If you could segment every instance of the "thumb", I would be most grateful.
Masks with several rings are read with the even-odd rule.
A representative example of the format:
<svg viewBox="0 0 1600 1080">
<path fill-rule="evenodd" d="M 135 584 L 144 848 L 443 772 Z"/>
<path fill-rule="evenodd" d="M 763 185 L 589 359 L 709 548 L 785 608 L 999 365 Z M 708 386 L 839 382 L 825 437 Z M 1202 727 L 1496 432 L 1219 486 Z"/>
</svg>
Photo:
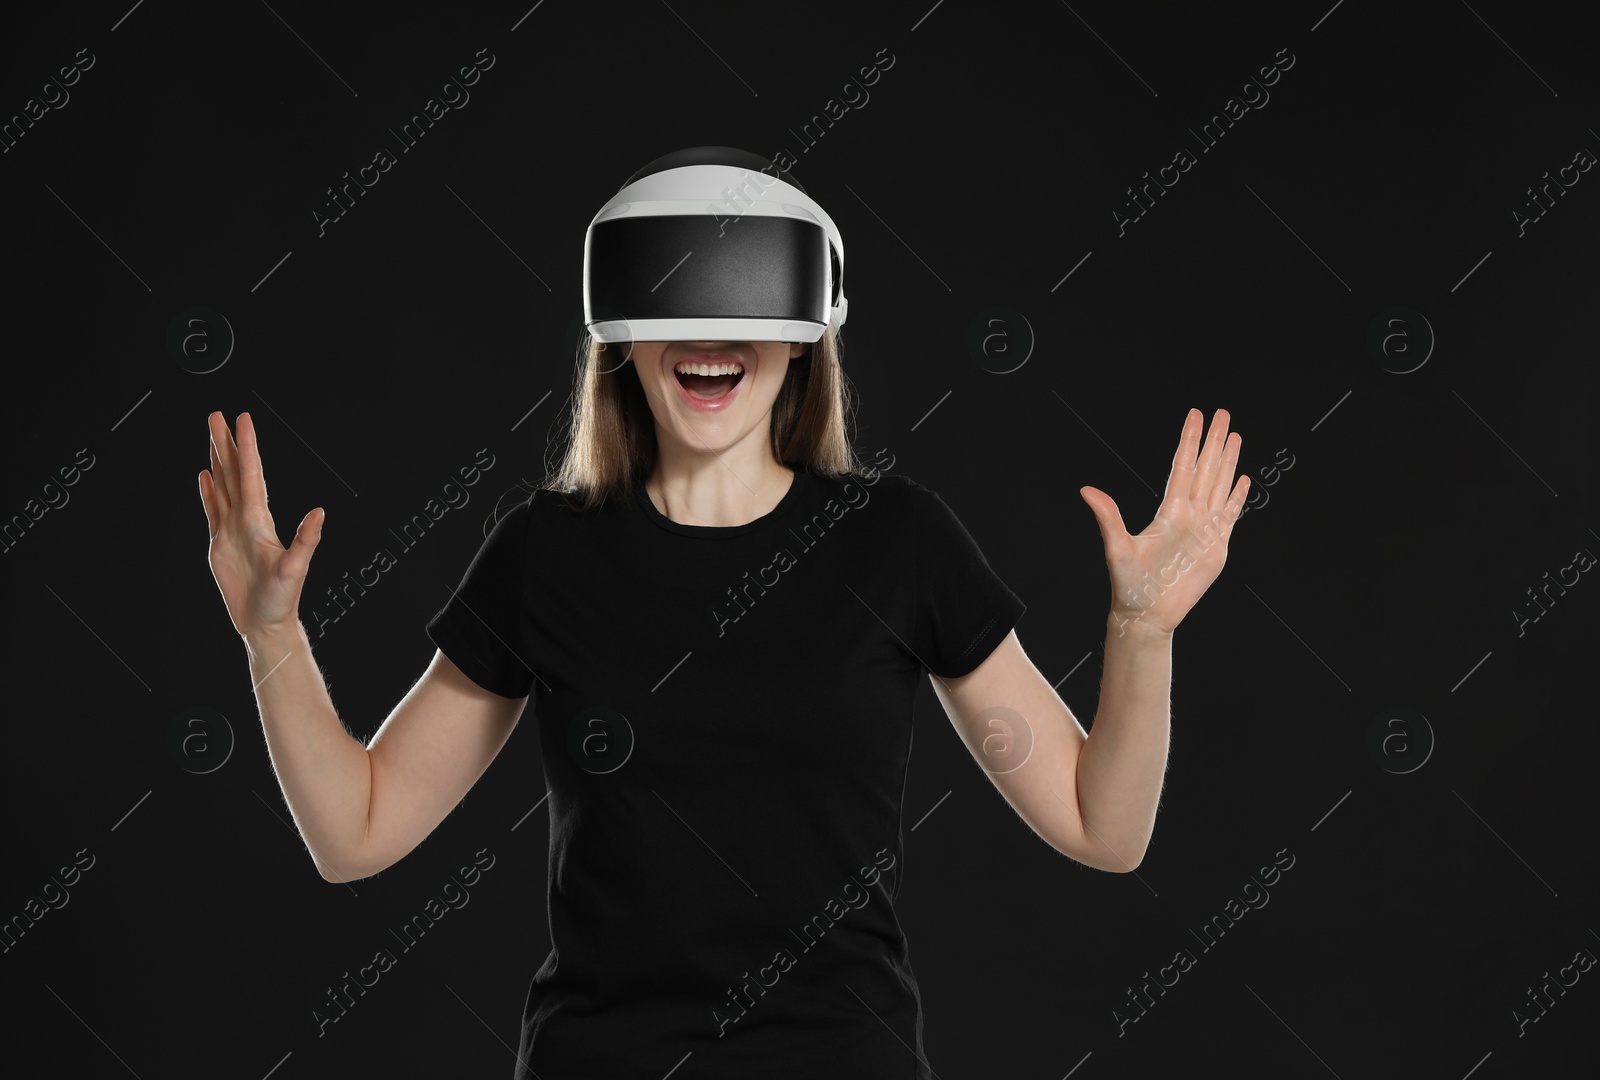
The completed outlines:
<svg viewBox="0 0 1600 1080">
<path fill-rule="evenodd" d="M 320 542 L 325 514 L 324 508 L 318 507 L 310 511 L 301 522 L 294 538 L 285 555 L 285 570 L 297 579 L 303 579 L 307 572 L 312 554 Z"/>
<path fill-rule="evenodd" d="M 1085 486 L 1079 489 L 1081 496 L 1094 514 L 1102 534 L 1107 540 L 1126 531 L 1119 511 L 1114 501 L 1104 492 L 1092 486 Z"/>
</svg>

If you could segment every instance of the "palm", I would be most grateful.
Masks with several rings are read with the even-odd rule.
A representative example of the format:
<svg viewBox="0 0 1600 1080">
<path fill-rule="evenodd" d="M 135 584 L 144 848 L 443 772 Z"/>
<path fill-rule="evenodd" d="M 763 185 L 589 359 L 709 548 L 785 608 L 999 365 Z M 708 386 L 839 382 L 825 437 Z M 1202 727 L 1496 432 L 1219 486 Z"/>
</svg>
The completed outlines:
<svg viewBox="0 0 1600 1080">
<path fill-rule="evenodd" d="M 294 619 L 312 551 L 320 539 L 323 516 L 319 507 L 304 517 L 289 548 L 280 543 L 268 503 L 253 421 L 246 412 L 239 417 L 240 439 L 236 442 L 219 412 L 210 416 L 212 469 L 200 472 L 200 488 L 210 534 L 208 561 L 236 630 L 243 635 L 252 628 L 278 627 Z"/>
<path fill-rule="evenodd" d="M 209 562 L 230 613 L 234 615 L 235 629 L 242 634 L 247 626 L 280 622 L 294 611 L 298 581 L 284 581 L 283 564 L 286 550 L 277 538 L 275 525 L 264 507 L 238 507 L 236 519 L 220 530 L 210 541 Z"/>
<path fill-rule="evenodd" d="M 1170 633 L 1193 607 L 1225 565 L 1229 537 L 1244 505 L 1249 477 L 1232 481 L 1242 439 L 1237 433 L 1229 437 L 1227 411 L 1218 409 L 1203 449 L 1199 448 L 1203 414 L 1193 408 L 1186 418 L 1164 496 L 1153 521 L 1139 535 L 1128 534 L 1114 500 L 1098 488 L 1084 487 L 1080 493 L 1096 516 L 1101 531 L 1112 589 L 1112 618 L 1122 626 L 1136 624 L 1153 631 Z"/>
</svg>

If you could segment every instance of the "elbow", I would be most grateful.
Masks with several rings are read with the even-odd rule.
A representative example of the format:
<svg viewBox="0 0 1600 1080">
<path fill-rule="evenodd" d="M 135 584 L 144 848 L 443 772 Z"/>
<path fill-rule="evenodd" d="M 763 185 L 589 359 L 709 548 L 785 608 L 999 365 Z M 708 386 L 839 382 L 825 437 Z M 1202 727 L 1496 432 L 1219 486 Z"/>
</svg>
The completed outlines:
<svg viewBox="0 0 1600 1080">
<path fill-rule="evenodd" d="M 1081 865 L 1092 869 L 1115 873 L 1127 873 L 1137 868 L 1140 860 L 1124 861 L 1108 851 L 1103 844 L 1064 844 L 1047 841 L 1056 852 Z"/>
<path fill-rule="evenodd" d="M 1103 867 L 1113 873 L 1133 873 L 1142 863 L 1148 847 L 1148 837 L 1135 844 L 1120 845 L 1110 860 L 1111 865 Z"/>
<path fill-rule="evenodd" d="M 324 881 L 334 884 L 345 884 L 374 875 L 378 871 L 371 869 L 365 869 L 352 861 L 342 861 L 336 865 L 313 853 L 313 861 L 319 874 Z"/>
<path fill-rule="evenodd" d="M 323 880 L 331 884 L 347 884 L 373 875 L 369 873 L 342 873 L 330 870 L 324 867 L 319 867 L 319 873 Z"/>
<path fill-rule="evenodd" d="M 1064 826 L 1059 830 L 1034 830 L 1054 850 L 1087 867 L 1113 873 L 1131 873 L 1139 867 L 1143 860 L 1150 841 L 1149 834 L 1114 838 L 1113 842 L 1108 842 L 1102 833 L 1083 824 L 1080 820 L 1071 827 Z"/>
<path fill-rule="evenodd" d="M 1146 853 L 1147 843 L 1132 845 L 1118 845 L 1115 849 L 1096 838 L 1089 842 L 1079 844 L 1070 849 L 1061 848 L 1062 852 L 1075 860 L 1089 867 L 1111 873 L 1121 874 L 1132 873 L 1140 866 Z"/>
<path fill-rule="evenodd" d="M 1112 860 L 1106 860 L 1103 856 L 1095 858 L 1088 858 L 1081 856 L 1073 856 L 1078 861 L 1093 869 L 1115 874 L 1126 874 L 1134 872 L 1140 864 L 1141 860 L 1137 859 L 1127 862 Z"/>
<path fill-rule="evenodd" d="M 1118 859 L 1118 865 L 1113 868 L 1113 872 L 1122 873 L 1131 873 L 1142 864 L 1147 850 L 1148 840 L 1121 852 L 1122 857 Z"/>
</svg>

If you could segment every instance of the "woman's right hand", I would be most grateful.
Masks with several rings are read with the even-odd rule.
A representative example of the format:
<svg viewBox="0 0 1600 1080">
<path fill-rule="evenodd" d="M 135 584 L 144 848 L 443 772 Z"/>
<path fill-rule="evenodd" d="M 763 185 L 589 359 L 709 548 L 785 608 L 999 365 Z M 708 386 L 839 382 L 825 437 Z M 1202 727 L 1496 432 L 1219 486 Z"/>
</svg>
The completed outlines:
<svg viewBox="0 0 1600 1080">
<path fill-rule="evenodd" d="M 237 445 L 221 411 L 208 416 L 211 469 L 199 472 L 199 488 L 210 532 L 208 561 L 236 631 L 242 636 L 286 631 L 297 626 L 299 600 L 312 553 L 320 540 L 325 511 L 317 506 L 304 517 L 289 548 L 280 543 L 269 508 L 253 422 L 247 412 L 239 414 Z"/>
</svg>

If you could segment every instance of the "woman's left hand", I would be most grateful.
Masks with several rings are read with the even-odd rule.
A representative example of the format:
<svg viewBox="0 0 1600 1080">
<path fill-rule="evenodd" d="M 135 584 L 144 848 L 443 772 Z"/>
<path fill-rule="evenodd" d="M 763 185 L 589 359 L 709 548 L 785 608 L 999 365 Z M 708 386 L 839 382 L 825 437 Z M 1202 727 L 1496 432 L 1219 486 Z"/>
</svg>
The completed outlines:
<svg viewBox="0 0 1600 1080">
<path fill-rule="evenodd" d="M 1217 409 L 1203 449 L 1199 447 L 1204 414 L 1192 408 L 1186 418 L 1164 496 L 1153 522 L 1136 536 L 1128 534 L 1115 502 L 1104 492 L 1088 485 L 1079 492 L 1094 513 L 1102 534 L 1113 594 L 1111 617 L 1125 632 L 1130 623 L 1148 631 L 1169 636 L 1220 573 L 1226 560 L 1228 538 L 1244 507 L 1250 479 L 1242 474 L 1235 485 L 1233 479 L 1243 437 L 1228 432 L 1229 413 Z"/>
</svg>

